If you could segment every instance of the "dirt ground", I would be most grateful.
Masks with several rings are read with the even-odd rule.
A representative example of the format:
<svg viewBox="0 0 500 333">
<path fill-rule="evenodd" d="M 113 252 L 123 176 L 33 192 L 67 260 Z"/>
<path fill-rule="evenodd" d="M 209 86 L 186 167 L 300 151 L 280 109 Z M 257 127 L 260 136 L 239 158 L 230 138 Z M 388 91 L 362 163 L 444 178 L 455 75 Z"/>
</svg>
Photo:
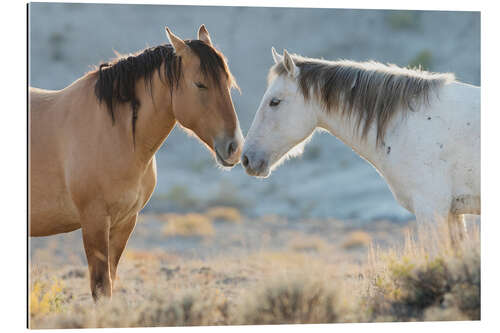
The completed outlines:
<svg viewBox="0 0 500 333">
<path fill-rule="evenodd" d="M 396 223 L 388 221 L 376 221 L 361 227 L 345 221 L 333 220 L 309 220 L 294 222 L 273 215 L 251 220 L 219 206 L 217 215 L 211 212 L 180 214 L 142 214 L 120 264 L 112 301 L 95 305 L 90 294 L 89 279 L 79 232 L 31 240 L 30 291 L 30 326 L 36 328 L 114 327 L 254 324 L 437 320 L 470 320 L 479 318 L 479 233 L 471 233 L 472 244 L 468 245 L 457 255 L 443 239 L 443 233 L 419 238 L 417 242 L 408 237 L 416 233 L 414 223 Z M 477 230 L 477 225 L 473 224 L 471 230 Z"/>
</svg>

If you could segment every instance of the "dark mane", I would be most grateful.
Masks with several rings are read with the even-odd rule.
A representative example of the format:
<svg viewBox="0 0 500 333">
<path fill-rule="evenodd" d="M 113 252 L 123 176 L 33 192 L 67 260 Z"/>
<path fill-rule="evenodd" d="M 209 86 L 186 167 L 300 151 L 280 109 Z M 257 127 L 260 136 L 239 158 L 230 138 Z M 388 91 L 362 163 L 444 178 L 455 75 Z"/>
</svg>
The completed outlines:
<svg viewBox="0 0 500 333">
<path fill-rule="evenodd" d="M 140 106 L 140 101 L 135 92 L 136 82 L 142 78 L 152 97 L 152 82 L 153 74 L 157 71 L 161 81 L 168 86 L 171 94 L 178 87 L 182 74 L 182 57 L 177 56 L 171 44 L 166 44 L 149 48 L 127 57 L 119 57 L 108 63 L 103 63 L 93 73 L 99 74 L 95 86 L 95 95 L 100 103 L 105 102 L 114 125 L 115 118 L 114 107 L 118 104 L 129 103 L 132 111 L 132 126 L 133 136 L 135 142 L 135 127 Z M 204 76 L 220 87 L 221 74 L 228 78 L 232 86 L 237 87 L 236 83 L 221 52 L 200 40 L 186 40 L 185 42 L 198 57 L 200 61 L 200 69 Z M 159 71 L 164 63 L 164 71 Z"/>
<path fill-rule="evenodd" d="M 377 127 L 377 145 L 382 144 L 388 123 L 397 112 L 405 112 L 409 110 L 416 110 L 420 103 L 429 103 L 431 93 L 436 93 L 440 87 L 454 80 L 453 74 L 447 73 L 433 73 L 417 69 L 400 68 L 394 65 L 386 65 L 372 61 L 368 62 L 358 62 L 346 60 L 332 61 L 302 57 L 298 55 L 292 55 L 295 64 L 299 69 L 298 82 L 301 92 L 306 100 L 315 97 L 322 105 L 327 112 L 336 109 L 348 117 L 353 116 L 357 118 L 357 129 L 362 128 L 362 137 L 366 137 L 371 125 L 375 123 Z M 287 70 L 281 61 L 270 69 L 268 80 L 270 81 L 275 77 L 281 75 L 287 75 Z"/>
</svg>

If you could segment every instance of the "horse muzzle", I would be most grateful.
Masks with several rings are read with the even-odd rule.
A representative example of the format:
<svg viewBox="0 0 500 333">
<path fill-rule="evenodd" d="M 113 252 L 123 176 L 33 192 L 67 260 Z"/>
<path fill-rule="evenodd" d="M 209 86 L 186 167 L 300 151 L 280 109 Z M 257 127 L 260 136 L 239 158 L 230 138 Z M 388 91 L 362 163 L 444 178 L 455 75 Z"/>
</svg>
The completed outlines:
<svg viewBox="0 0 500 333">
<path fill-rule="evenodd" d="M 237 137 L 230 138 L 226 138 L 219 140 L 215 143 L 214 148 L 215 153 L 217 162 L 221 165 L 225 167 L 232 167 L 239 163 L 243 144 L 242 139 Z"/>
<path fill-rule="evenodd" d="M 265 177 L 269 176 L 270 172 L 269 163 L 268 159 L 261 155 L 255 152 L 249 151 L 245 151 L 242 155 L 241 162 L 247 173 L 252 176 L 261 177 L 265 178 Z"/>
</svg>

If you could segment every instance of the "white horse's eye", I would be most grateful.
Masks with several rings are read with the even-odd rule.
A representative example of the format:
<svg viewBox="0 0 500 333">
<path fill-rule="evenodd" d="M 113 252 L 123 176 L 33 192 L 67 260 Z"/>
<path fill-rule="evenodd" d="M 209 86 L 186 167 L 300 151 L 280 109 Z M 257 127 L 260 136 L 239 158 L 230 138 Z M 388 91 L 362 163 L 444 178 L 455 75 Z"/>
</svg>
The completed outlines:
<svg viewBox="0 0 500 333">
<path fill-rule="evenodd" d="M 272 98 L 269 104 L 269 106 L 273 107 L 279 105 L 281 101 L 280 99 L 275 97 L 276 98 Z"/>
</svg>

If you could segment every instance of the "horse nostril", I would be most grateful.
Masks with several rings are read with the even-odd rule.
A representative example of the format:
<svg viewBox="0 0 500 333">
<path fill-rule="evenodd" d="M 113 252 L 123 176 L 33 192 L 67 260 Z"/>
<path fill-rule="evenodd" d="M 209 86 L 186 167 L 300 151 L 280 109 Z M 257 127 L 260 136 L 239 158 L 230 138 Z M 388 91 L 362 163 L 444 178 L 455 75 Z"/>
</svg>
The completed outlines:
<svg viewBox="0 0 500 333">
<path fill-rule="evenodd" d="M 243 155 L 241 163 L 242 163 L 245 168 L 248 166 L 249 162 L 248 157 L 245 155 Z"/>
<path fill-rule="evenodd" d="M 227 155 L 228 157 L 232 155 L 236 149 L 236 145 L 234 141 L 231 141 L 228 146 L 227 149 Z"/>
<path fill-rule="evenodd" d="M 261 170 L 263 169 L 265 165 L 265 161 L 263 160 L 261 160 L 258 166 L 258 169 Z"/>
</svg>

